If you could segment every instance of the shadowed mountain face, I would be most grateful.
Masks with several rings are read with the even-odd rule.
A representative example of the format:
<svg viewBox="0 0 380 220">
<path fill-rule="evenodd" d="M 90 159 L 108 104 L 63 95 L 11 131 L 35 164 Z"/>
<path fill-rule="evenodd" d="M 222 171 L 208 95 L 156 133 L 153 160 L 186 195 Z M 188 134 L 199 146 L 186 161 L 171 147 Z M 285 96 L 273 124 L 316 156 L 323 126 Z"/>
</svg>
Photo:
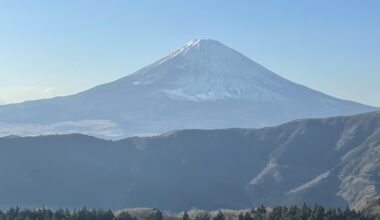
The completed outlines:
<svg viewBox="0 0 380 220">
<path fill-rule="evenodd" d="M 248 128 L 275 125 L 299 118 L 312 117 L 321 117 L 353 114 L 375 110 L 372 107 L 332 97 L 286 80 L 234 50 L 214 40 L 193 40 L 164 58 L 132 74 L 120 79 L 71 96 L 0 106 L 0 136 L 17 134 L 24 135 L 70 133 L 75 132 L 110 138 L 114 138 L 146 134 L 156 134 L 176 129 L 211 128 L 229 128 L 233 127 Z"/>
<path fill-rule="evenodd" d="M 358 207 L 368 199 L 375 198 L 378 194 L 380 178 L 380 112 L 372 112 L 353 116 L 322 119 L 298 120 L 280 126 L 260 129 L 185 130 L 175 131 L 152 137 L 134 137 L 116 141 L 107 141 L 83 135 L 69 135 L 30 137 L 10 137 L 0 138 L 0 207 L 18 206 L 39 207 L 45 205 L 51 207 L 80 207 L 80 206 L 113 208 L 134 207 L 155 207 L 170 210 L 184 210 L 194 207 L 210 209 L 224 208 L 240 208 L 258 204 L 273 205 L 284 205 L 308 203 L 320 203 L 327 206 L 345 206 Z"/>
</svg>

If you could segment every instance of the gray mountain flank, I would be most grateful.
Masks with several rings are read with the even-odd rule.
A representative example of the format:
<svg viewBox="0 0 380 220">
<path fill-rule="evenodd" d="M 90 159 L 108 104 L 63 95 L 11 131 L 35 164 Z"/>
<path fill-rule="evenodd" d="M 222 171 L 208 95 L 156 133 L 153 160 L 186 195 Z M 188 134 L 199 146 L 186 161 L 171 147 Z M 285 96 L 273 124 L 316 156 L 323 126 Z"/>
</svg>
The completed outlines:
<svg viewBox="0 0 380 220">
<path fill-rule="evenodd" d="M 214 40 L 193 40 L 156 62 L 138 71 L 113 82 L 97 86 L 86 91 L 70 96 L 0 106 L 0 136 L 13 135 L 35 135 L 79 133 L 111 139 L 117 139 L 130 136 L 159 134 L 170 130 L 183 129 L 212 129 L 237 127 L 242 128 L 256 128 L 276 125 L 300 118 L 325 117 L 354 114 L 375 110 L 376 108 L 353 102 L 335 98 L 292 82 L 276 74 L 236 51 Z"/>
<path fill-rule="evenodd" d="M 362 207 L 369 201 L 379 195 L 380 171 L 380 111 L 351 116 L 298 120 L 277 126 L 258 129 L 178 130 L 151 137 L 132 137 L 116 141 L 105 140 L 78 134 L 30 137 L 22 137 L 12 136 L 0 138 L 0 207 L 4 208 L 9 206 L 34 207 L 46 206 L 51 207 L 99 207 L 115 209 L 129 207 L 156 207 L 165 210 L 187 210 L 195 207 L 205 209 L 229 208 L 234 209 L 247 208 L 262 204 L 269 206 L 298 204 L 296 205 L 319 203 L 326 206 L 340 206 Z"/>
</svg>

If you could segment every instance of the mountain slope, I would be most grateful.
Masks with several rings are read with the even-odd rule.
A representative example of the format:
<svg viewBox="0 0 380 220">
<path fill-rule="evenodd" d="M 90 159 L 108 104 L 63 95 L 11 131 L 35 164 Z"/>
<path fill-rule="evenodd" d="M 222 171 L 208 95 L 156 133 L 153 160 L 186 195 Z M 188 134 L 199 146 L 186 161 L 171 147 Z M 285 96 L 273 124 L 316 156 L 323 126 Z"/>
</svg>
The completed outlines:
<svg viewBox="0 0 380 220">
<path fill-rule="evenodd" d="M 0 135 L 15 134 L 29 135 L 32 130 L 36 134 L 65 133 L 79 132 L 104 137 L 115 137 L 130 136 L 142 134 L 155 134 L 175 129 L 202 128 L 257 127 L 273 125 L 300 118 L 345 115 L 370 111 L 376 108 L 335 98 L 294 83 L 279 76 L 234 50 L 214 40 L 193 40 L 164 58 L 132 74 L 120 79 L 71 96 L 0 106 Z"/>
<path fill-rule="evenodd" d="M 136 207 L 155 207 L 170 210 L 184 210 L 194 207 L 210 209 L 227 208 L 244 208 L 259 204 L 274 205 L 287 204 L 318 203 L 328 206 L 343 206 L 359 207 L 367 200 L 379 196 L 380 170 L 380 111 L 352 116 L 318 119 L 299 120 L 278 126 L 258 129 L 185 130 L 175 131 L 152 137 L 133 137 L 117 141 L 107 141 L 83 135 L 67 135 L 32 137 L 8 137 L 0 138 L 0 207 L 4 208 L 13 205 L 36 207 L 44 205 L 51 207 L 77 207 L 81 206 L 113 208 Z"/>
</svg>

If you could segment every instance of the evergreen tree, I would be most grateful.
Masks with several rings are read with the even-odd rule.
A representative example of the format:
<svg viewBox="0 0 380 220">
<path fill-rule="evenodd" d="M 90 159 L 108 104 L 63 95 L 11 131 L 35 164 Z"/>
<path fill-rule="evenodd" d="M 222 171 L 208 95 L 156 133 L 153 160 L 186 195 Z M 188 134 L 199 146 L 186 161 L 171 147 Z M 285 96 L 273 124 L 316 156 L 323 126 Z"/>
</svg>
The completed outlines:
<svg viewBox="0 0 380 220">
<path fill-rule="evenodd" d="M 163 216 L 161 211 L 157 209 L 154 209 L 152 213 L 148 216 L 147 220 L 163 220 Z"/>
<path fill-rule="evenodd" d="M 316 204 L 313 209 L 313 211 L 312 216 L 313 220 L 323 220 L 324 214 L 324 208 L 321 206 L 317 204 Z"/>
<path fill-rule="evenodd" d="M 243 220 L 253 220 L 253 219 L 249 213 L 247 212 L 246 212 L 243 218 Z M 255 213 L 256 213 L 256 212 L 255 211 Z"/>
<path fill-rule="evenodd" d="M 212 219 L 214 220 L 225 220 L 225 218 L 222 212 L 219 210 L 218 214 Z"/>
<path fill-rule="evenodd" d="M 129 212 L 124 212 L 124 211 L 122 212 L 114 219 L 119 220 L 136 220 L 138 219 L 129 214 Z"/>
<path fill-rule="evenodd" d="M 265 209 L 264 205 L 260 205 L 257 209 L 257 213 L 261 215 L 265 215 L 266 213 L 266 207 Z"/>
<path fill-rule="evenodd" d="M 348 208 L 343 211 L 338 208 L 330 208 L 325 210 L 322 206 L 316 205 L 312 208 L 304 204 L 300 209 L 296 206 L 286 207 L 276 207 L 267 210 L 261 206 L 252 212 L 242 213 L 239 214 L 239 220 L 380 220 L 380 216 L 375 216 L 369 213 L 357 212 Z M 0 211 L 0 220 L 137 220 L 127 212 L 123 212 L 116 216 L 110 210 L 94 209 L 86 209 L 88 208 L 77 209 L 72 211 L 59 209 L 55 211 L 45 208 L 41 209 L 27 210 L 29 209 L 21 210 L 18 208 L 12 208 L 5 212 Z M 140 220 L 163 220 L 163 215 L 158 209 L 154 209 L 152 213 L 146 218 L 141 218 Z M 195 220 L 210 220 L 210 215 L 206 212 L 196 215 Z M 212 220 L 225 220 L 225 217 L 220 210 Z M 182 220 L 190 220 L 187 212 L 184 212 Z"/>
<path fill-rule="evenodd" d="M 190 218 L 186 210 L 183 215 L 182 220 L 190 220 Z"/>
<path fill-rule="evenodd" d="M 210 220 L 211 219 L 209 214 L 207 213 L 200 213 L 202 214 L 198 214 L 195 218 L 195 220 Z"/>
</svg>

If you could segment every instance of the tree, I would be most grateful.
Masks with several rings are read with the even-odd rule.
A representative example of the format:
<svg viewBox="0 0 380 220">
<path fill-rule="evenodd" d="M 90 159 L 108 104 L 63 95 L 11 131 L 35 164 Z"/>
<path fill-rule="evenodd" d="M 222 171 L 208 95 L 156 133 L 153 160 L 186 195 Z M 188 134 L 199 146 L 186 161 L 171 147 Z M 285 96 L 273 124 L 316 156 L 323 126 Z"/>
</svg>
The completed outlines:
<svg viewBox="0 0 380 220">
<path fill-rule="evenodd" d="M 306 204 L 299 208 L 296 206 L 286 207 L 284 206 L 276 207 L 266 210 L 265 215 L 262 208 L 256 209 L 253 213 L 249 212 L 239 214 L 239 220 L 380 220 L 380 216 L 377 216 L 370 213 L 362 212 L 357 212 L 348 208 L 343 211 L 338 208 L 329 208 L 325 210 L 322 206 L 316 205 L 312 208 Z M 122 212 L 115 217 L 110 210 L 96 209 L 89 209 L 85 208 L 73 210 L 72 212 L 66 210 L 64 211 L 61 209 L 54 211 L 45 208 L 41 209 L 28 210 L 28 209 L 21 210 L 17 208 L 12 208 L 5 212 L 0 211 L 0 220 L 138 220 L 126 212 Z M 158 209 L 154 209 L 151 213 L 148 218 L 141 218 L 140 220 L 163 220 L 163 215 Z M 210 220 L 210 216 L 208 212 L 201 212 L 196 216 L 195 220 Z M 212 220 L 225 220 L 225 217 L 220 210 Z M 189 216 L 187 212 L 184 212 L 183 216 L 183 220 L 190 220 Z"/>
<path fill-rule="evenodd" d="M 114 219 L 119 220 L 136 220 L 138 219 L 129 214 L 129 212 L 124 212 L 124 211 L 122 212 Z"/>
<path fill-rule="evenodd" d="M 266 207 L 265 209 L 264 205 L 260 205 L 257 209 L 257 213 L 261 215 L 265 215 L 266 213 Z"/>
<path fill-rule="evenodd" d="M 185 211 L 182 218 L 184 220 L 190 220 L 190 218 L 187 212 L 188 211 Z"/>
<path fill-rule="evenodd" d="M 253 220 L 252 216 L 247 212 L 246 212 L 243 218 L 243 220 Z"/>
<path fill-rule="evenodd" d="M 222 212 L 219 210 L 218 214 L 212 219 L 214 220 L 225 220 L 225 218 Z"/>
<path fill-rule="evenodd" d="M 196 216 L 195 219 L 196 220 L 210 220 L 210 216 L 206 211 L 205 213 L 201 213 Z"/>
<path fill-rule="evenodd" d="M 163 220 L 163 216 L 161 211 L 157 209 L 153 209 L 153 212 L 148 216 L 147 220 Z"/>
<path fill-rule="evenodd" d="M 323 219 L 325 212 L 324 208 L 321 206 L 317 204 L 314 207 L 312 213 L 313 211 L 312 215 L 313 219 L 316 220 L 323 220 Z"/>
</svg>

